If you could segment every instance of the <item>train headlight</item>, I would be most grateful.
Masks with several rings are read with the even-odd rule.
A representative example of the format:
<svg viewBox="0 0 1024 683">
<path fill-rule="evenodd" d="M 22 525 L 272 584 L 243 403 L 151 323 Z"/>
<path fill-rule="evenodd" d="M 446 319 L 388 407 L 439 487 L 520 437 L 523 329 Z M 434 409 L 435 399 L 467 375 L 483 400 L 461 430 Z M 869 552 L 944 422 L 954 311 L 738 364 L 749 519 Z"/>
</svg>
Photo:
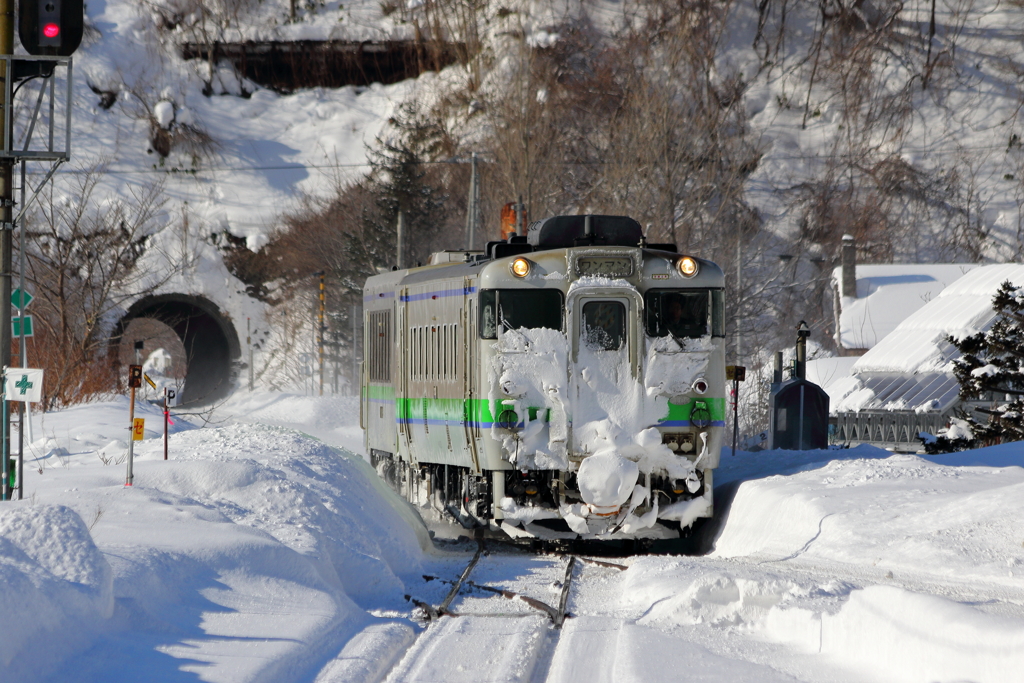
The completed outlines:
<svg viewBox="0 0 1024 683">
<path fill-rule="evenodd" d="M 702 395 L 707 392 L 709 387 L 708 383 L 705 378 L 701 377 L 694 381 L 692 386 L 694 391 L 698 394 Z"/>
<path fill-rule="evenodd" d="M 699 268 L 698 262 L 692 256 L 683 256 L 677 263 L 678 270 L 683 277 L 691 278 L 698 274 Z"/>
<path fill-rule="evenodd" d="M 521 257 L 513 260 L 510 265 L 510 270 L 513 275 L 520 278 L 524 277 L 529 274 L 531 267 L 530 261 Z"/>
</svg>

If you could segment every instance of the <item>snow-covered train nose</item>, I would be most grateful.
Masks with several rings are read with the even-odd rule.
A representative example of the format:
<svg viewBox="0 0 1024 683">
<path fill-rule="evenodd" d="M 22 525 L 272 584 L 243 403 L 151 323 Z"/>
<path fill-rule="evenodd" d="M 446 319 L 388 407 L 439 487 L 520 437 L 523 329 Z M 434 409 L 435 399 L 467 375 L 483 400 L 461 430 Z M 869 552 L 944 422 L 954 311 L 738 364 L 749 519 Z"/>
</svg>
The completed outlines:
<svg viewBox="0 0 1024 683">
<path fill-rule="evenodd" d="M 599 515 L 609 515 L 618 512 L 620 508 L 630 497 L 638 479 L 639 469 L 636 463 L 614 453 L 605 453 L 590 456 L 584 459 L 580 466 L 577 476 L 577 481 L 581 497 L 590 507 L 593 513 Z"/>
</svg>

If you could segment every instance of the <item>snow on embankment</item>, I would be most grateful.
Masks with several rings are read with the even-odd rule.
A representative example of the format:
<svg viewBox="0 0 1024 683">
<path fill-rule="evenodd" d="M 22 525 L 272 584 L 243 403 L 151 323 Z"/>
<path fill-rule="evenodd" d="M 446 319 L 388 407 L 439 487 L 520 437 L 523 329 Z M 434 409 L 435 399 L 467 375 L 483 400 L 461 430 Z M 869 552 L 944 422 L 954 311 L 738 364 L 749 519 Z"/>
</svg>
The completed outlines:
<svg viewBox="0 0 1024 683">
<path fill-rule="evenodd" d="M 114 607 L 113 578 L 110 566 L 93 541 L 86 526 L 78 515 L 67 507 L 57 505 L 19 506 L 3 505 L 0 509 L 0 584 L 3 588 L 4 602 L 2 637 L 0 641 L 0 672 L 4 672 L 4 680 L 17 681 L 28 680 L 31 673 L 47 672 L 56 640 L 63 651 L 75 651 L 87 643 L 92 631 L 112 616 Z"/>
<path fill-rule="evenodd" d="M 43 647 L 54 680 L 173 680 L 189 673 L 214 681 L 291 681 L 308 675 L 372 620 L 366 609 L 395 607 L 401 602 L 407 577 L 417 573 L 428 538 L 410 510 L 390 493 L 363 460 L 297 433 L 273 427 L 237 424 L 183 431 L 171 436 L 169 461 L 164 462 L 159 438 L 138 444 L 134 487 L 124 488 L 124 464 L 103 464 L 98 444 L 122 431 L 122 405 L 116 403 L 70 410 L 62 425 L 60 415 L 47 414 L 46 432 L 67 437 L 65 466 L 44 465 L 41 476 L 33 459 L 28 463 L 27 499 L 0 507 L 0 568 L 4 584 L 26 588 L 12 592 L 7 608 L 18 615 L 19 638 L 5 629 L 0 649 L 0 680 L 45 681 L 47 673 L 32 665 Z"/>
<path fill-rule="evenodd" d="M 889 681 L 1013 681 L 1024 668 L 1024 612 L 1019 608 L 1024 578 L 1024 444 L 1009 445 L 935 458 L 942 463 L 911 455 L 894 455 L 866 446 L 846 451 L 766 452 L 725 456 L 719 474 L 723 482 L 740 482 L 711 557 L 724 563 L 695 574 L 686 560 L 671 568 L 640 562 L 633 578 L 634 602 L 649 607 L 640 623 L 738 628 L 807 653 L 819 653 Z M 962 598 L 960 602 L 926 592 Z"/>
</svg>

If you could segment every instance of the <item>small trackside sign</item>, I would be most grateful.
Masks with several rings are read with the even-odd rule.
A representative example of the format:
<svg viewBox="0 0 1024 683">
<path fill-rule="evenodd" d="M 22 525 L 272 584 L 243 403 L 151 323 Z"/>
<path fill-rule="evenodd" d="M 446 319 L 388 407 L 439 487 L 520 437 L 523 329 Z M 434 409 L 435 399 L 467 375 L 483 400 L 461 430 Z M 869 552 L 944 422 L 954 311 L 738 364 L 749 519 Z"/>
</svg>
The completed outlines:
<svg viewBox="0 0 1024 683">
<path fill-rule="evenodd" d="M 145 418 L 134 418 L 132 429 L 132 441 L 142 441 L 144 438 L 144 428 Z"/>
</svg>

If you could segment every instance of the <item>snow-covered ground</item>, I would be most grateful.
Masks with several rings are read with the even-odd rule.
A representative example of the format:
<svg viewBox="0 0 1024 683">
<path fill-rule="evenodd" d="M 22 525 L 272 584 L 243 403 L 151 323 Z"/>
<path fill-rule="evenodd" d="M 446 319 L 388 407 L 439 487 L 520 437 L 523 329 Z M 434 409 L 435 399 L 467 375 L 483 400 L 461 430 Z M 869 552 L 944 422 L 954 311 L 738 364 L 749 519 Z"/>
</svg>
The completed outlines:
<svg viewBox="0 0 1024 683">
<path fill-rule="evenodd" d="M 7 681 L 539 681 L 793 681 L 1011 681 L 1024 672 L 1024 445 L 1010 445 L 927 459 L 870 449 L 725 455 L 716 480 L 723 521 L 713 552 L 706 557 L 643 556 L 618 559 L 627 569 L 578 564 L 564 630 L 555 631 L 543 613 L 470 586 L 451 605 L 457 615 L 426 626 L 410 600 L 439 604 L 476 546 L 449 541 L 434 546 L 414 511 L 387 490 L 358 453 L 357 404 L 350 398 L 239 393 L 210 414 L 175 417 L 168 462 L 163 461 L 158 412 L 144 406 L 148 435 L 136 451 L 135 486 L 124 487 L 127 405 L 124 399 L 35 416 L 23 501 L 0 504 L 0 581 L 6 608 L 0 624 L 0 680 Z M 556 604 L 566 558 L 526 553 L 493 543 L 470 579 Z"/>
</svg>

